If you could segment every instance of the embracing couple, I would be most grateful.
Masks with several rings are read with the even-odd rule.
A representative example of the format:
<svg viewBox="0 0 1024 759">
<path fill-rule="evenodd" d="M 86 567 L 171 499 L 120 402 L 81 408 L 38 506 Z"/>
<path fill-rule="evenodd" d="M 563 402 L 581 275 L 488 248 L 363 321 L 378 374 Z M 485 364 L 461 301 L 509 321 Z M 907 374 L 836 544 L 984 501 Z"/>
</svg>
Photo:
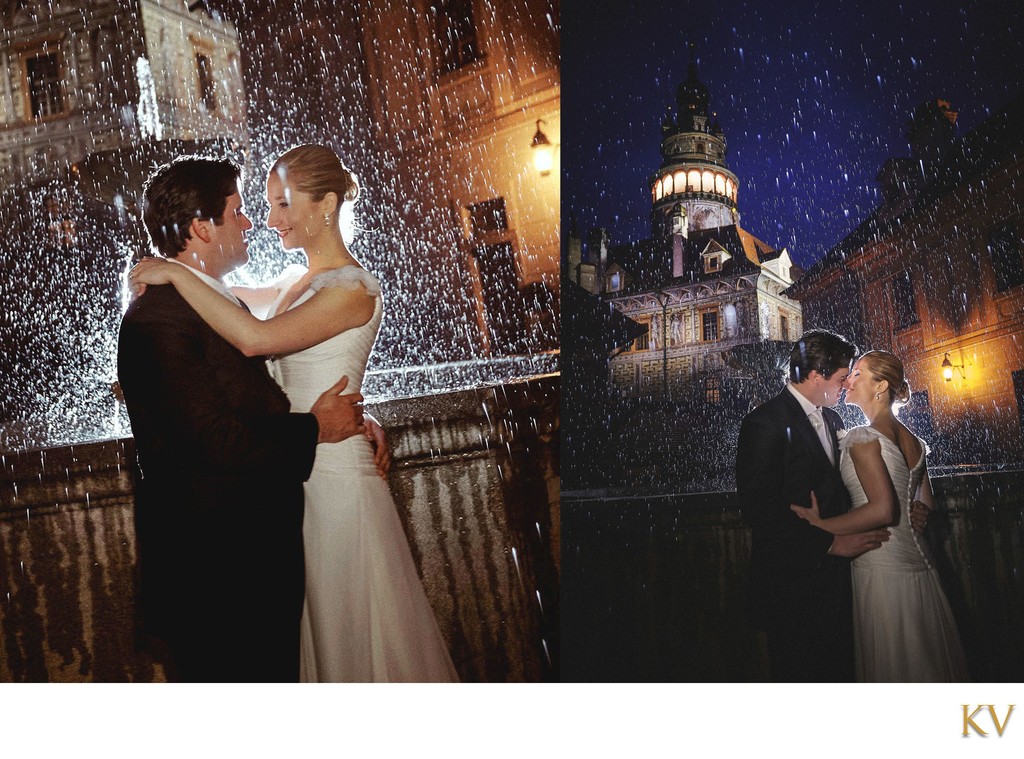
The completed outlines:
<svg viewBox="0 0 1024 759">
<path fill-rule="evenodd" d="M 855 362 L 857 347 L 831 331 L 810 330 L 791 349 L 789 382 L 778 396 L 749 413 L 742 423 L 737 454 L 737 489 L 743 514 L 753 533 L 748 605 L 754 624 L 766 632 L 772 680 L 794 682 L 912 682 L 967 681 L 967 671 L 958 631 L 925 542 L 920 535 L 933 502 L 925 460 L 928 447 L 896 418 L 892 407 L 909 401 L 910 392 L 901 361 L 886 351 L 868 351 Z M 834 407 L 845 388 L 847 404 L 859 406 L 869 424 L 846 431 Z"/>
<path fill-rule="evenodd" d="M 357 180 L 329 147 L 304 144 L 281 155 L 267 176 L 268 226 L 278 231 L 284 250 L 303 250 L 309 266 L 289 268 L 276 282 L 260 288 L 227 288 L 222 278 L 248 261 L 246 234 L 251 228 L 240 193 L 241 170 L 231 161 L 184 157 L 158 169 L 146 182 L 144 220 L 157 257 L 145 258 L 128 275 L 136 298 L 124 316 L 119 337 L 118 372 L 137 447 L 136 519 L 142 633 L 166 654 L 169 679 L 193 682 L 383 681 L 452 681 L 457 676 L 422 586 L 385 476 L 389 462 L 384 435 L 372 419 L 363 419 L 359 389 L 383 313 L 379 283 L 351 254 L 342 233 L 342 210 L 358 198 Z"/>
</svg>

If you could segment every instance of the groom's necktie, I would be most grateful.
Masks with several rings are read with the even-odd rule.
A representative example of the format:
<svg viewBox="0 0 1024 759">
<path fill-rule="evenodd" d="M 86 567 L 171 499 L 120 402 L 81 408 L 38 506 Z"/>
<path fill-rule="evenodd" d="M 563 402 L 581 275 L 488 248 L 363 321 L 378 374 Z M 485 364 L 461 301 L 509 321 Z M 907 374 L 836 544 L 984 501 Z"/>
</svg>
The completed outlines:
<svg viewBox="0 0 1024 759">
<path fill-rule="evenodd" d="M 819 407 L 808 415 L 808 417 L 817 434 L 825 452 L 831 463 L 835 463 L 834 455 L 829 434 L 823 418 L 822 409 Z"/>
</svg>

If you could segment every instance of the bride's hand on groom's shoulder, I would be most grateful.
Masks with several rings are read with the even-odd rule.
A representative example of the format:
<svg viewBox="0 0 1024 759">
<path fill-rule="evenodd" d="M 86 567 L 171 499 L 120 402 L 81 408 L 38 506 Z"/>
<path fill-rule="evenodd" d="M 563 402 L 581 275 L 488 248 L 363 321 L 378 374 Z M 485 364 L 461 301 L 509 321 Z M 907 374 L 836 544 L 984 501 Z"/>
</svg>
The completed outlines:
<svg viewBox="0 0 1024 759">
<path fill-rule="evenodd" d="M 145 292 L 147 285 L 136 280 L 134 276 L 135 266 L 127 270 L 122 273 L 122 284 L 128 295 L 129 303 L 133 303 Z"/>
<path fill-rule="evenodd" d="M 127 273 L 125 278 L 132 303 L 143 295 L 148 285 L 171 284 L 176 265 L 165 260 L 154 256 L 146 256 L 133 266 Z"/>
<path fill-rule="evenodd" d="M 128 274 L 129 283 L 133 290 L 141 285 L 144 291 L 145 285 L 157 285 L 172 284 L 173 276 L 179 266 L 164 259 L 153 256 L 148 256 L 143 258 L 131 268 Z"/>
</svg>

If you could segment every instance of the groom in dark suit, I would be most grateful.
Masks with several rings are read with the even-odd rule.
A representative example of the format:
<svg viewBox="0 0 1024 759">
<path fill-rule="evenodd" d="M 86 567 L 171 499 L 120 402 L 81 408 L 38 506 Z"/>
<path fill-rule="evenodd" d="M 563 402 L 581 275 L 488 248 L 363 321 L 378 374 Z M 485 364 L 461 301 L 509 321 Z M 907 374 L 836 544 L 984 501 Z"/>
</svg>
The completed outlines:
<svg viewBox="0 0 1024 759">
<path fill-rule="evenodd" d="M 741 427 L 737 456 L 737 490 L 743 515 L 753 531 L 748 606 L 752 622 L 767 633 L 768 653 L 772 680 L 795 682 L 840 682 L 853 680 L 853 639 L 850 559 L 878 547 L 889 537 L 885 529 L 836 537 L 794 516 L 789 505 L 809 506 L 813 492 L 823 518 L 843 513 L 850 509 L 850 499 L 839 472 L 838 432 L 844 424 L 834 409 L 858 349 L 839 335 L 823 330 L 810 330 L 794 345 L 790 359 L 790 381 L 780 394 L 747 414 Z"/>
<path fill-rule="evenodd" d="M 289 401 L 267 372 L 262 358 L 248 358 L 219 337 L 170 286 L 151 286 L 131 304 L 122 321 L 118 351 L 118 376 L 131 422 L 137 453 L 135 526 L 139 559 L 139 601 L 145 639 L 167 649 L 169 678 L 187 681 L 294 681 L 298 680 L 299 627 L 304 595 L 302 530 L 303 484 L 310 473 L 318 443 L 335 442 L 364 431 L 360 394 L 341 395 L 346 378 L 323 394 L 308 414 L 289 414 Z M 220 278 L 248 261 L 246 233 L 253 226 L 244 213 L 239 192 L 240 169 L 228 160 L 185 158 L 159 168 L 146 184 L 144 220 L 153 244 L 163 255 L 185 266 L 233 300 Z"/>
</svg>

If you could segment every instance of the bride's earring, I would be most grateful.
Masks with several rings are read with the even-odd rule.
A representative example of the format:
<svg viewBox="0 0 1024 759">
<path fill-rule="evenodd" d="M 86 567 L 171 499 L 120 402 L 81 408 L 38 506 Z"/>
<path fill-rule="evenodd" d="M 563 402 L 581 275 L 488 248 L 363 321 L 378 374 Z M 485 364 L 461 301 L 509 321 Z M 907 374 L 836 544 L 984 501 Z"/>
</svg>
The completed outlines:
<svg viewBox="0 0 1024 759">
<path fill-rule="evenodd" d="M 880 393 L 876 392 L 874 396 L 875 400 L 879 400 L 880 398 Z"/>
<path fill-rule="evenodd" d="M 329 213 L 325 213 L 324 216 L 324 220 L 325 226 L 329 226 L 330 224 L 330 217 Z"/>
</svg>

